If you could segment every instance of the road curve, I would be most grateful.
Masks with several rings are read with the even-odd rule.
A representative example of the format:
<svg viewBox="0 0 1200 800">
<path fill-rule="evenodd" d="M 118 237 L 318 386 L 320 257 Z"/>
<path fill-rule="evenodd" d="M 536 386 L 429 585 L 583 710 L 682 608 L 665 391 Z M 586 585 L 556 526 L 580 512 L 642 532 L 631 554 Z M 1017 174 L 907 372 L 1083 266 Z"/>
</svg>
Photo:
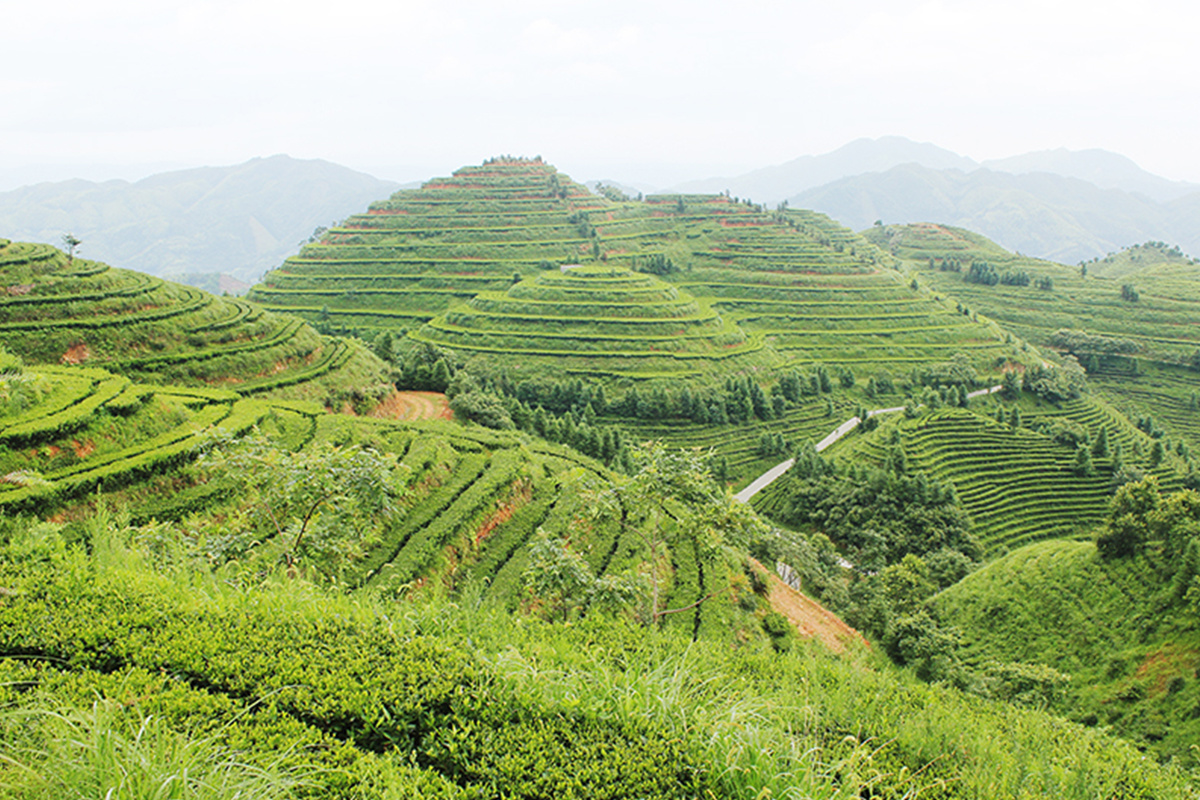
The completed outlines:
<svg viewBox="0 0 1200 800">
<path fill-rule="evenodd" d="M 794 464 L 794 459 L 789 459 L 771 468 L 758 477 L 742 490 L 734 495 L 735 500 L 748 503 L 757 493 L 764 489 L 789 470 Z M 832 445 L 858 426 L 859 417 L 852 417 L 840 425 L 816 445 L 816 449 L 819 453 Z M 973 398 L 991 394 L 1001 390 L 1003 386 L 997 385 L 992 387 L 967 393 L 969 398 Z M 866 413 L 869 417 L 902 411 L 904 406 L 870 410 Z"/>
</svg>

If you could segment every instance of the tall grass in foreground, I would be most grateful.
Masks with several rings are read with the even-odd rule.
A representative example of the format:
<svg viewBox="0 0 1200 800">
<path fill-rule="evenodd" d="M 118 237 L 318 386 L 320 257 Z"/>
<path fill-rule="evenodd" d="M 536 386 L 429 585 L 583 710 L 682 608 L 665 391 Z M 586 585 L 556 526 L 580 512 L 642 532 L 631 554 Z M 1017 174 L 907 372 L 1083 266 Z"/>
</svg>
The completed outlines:
<svg viewBox="0 0 1200 800">
<path fill-rule="evenodd" d="M 306 778 L 304 770 L 276 768 L 249 763 L 238 753 L 218 745 L 213 738 L 193 736 L 175 729 L 160 717 L 148 716 L 112 700 L 98 700 L 89 708 L 27 707 L 0 715 L 0 798 L 62 800 L 252 800 L 289 796 L 298 788 L 313 785 Z"/>
</svg>

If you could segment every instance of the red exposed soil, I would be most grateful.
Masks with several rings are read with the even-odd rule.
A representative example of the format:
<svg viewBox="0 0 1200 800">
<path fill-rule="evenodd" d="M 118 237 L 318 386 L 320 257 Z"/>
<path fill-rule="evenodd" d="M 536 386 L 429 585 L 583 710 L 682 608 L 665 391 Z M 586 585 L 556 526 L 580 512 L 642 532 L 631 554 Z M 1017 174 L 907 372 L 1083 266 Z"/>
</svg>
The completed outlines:
<svg viewBox="0 0 1200 800">
<path fill-rule="evenodd" d="M 517 510 L 529 502 L 532 497 L 532 483 L 528 481 L 518 481 L 513 484 L 511 498 L 508 503 L 502 505 L 474 532 L 473 543 L 477 546 L 497 527 L 510 519 Z"/>
<path fill-rule="evenodd" d="M 85 343 L 80 343 L 71 346 L 60 358 L 60 363 L 67 364 L 80 364 L 85 362 L 90 356 L 90 351 Z"/>
<path fill-rule="evenodd" d="M 1171 680 L 1177 677 L 1194 674 L 1200 659 L 1200 654 L 1193 651 L 1177 649 L 1169 645 L 1163 649 L 1148 656 L 1135 673 L 1135 679 L 1150 679 L 1152 683 L 1150 690 L 1152 697 L 1165 693 Z"/>
<path fill-rule="evenodd" d="M 6 288 L 9 295 L 16 296 L 28 295 L 34 287 L 34 284 L 14 284 Z"/>
<path fill-rule="evenodd" d="M 90 440 L 81 443 L 79 440 L 72 440 L 70 443 L 76 457 L 82 459 L 92 454 L 96 448 L 94 441 Z"/>
<path fill-rule="evenodd" d="M 769 571 L 755 560 L 754 565 L 768 575 L 769 586 L 768 601 L 772 609 L 788 618 L 800 635 L 806 638 L 817 638 L 834 653 L 844 653 L 848 645 L 855 642 L 866 644 L 866 639 L 837 616 L 803 594 L 793 589 L 774 573 Z"/>
<path fill-rule="evenodd" d="M 448 400 L 444 394 L 434 392 L 394 391 L 367 415 L 371 417 L 402 420 L 431 419 L 452 419 L 453 415 L 449 407 Z"/>
</svg>

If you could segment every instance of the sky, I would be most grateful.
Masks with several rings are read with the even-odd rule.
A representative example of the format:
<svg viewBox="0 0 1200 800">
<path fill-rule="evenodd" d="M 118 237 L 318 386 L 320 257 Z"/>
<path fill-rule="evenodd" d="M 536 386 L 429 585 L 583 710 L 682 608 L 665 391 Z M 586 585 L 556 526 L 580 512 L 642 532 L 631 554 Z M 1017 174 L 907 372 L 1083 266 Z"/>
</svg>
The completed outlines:
<svg viewBox="0 0 1200 800">
<path fill-rule="evenodd" d="M 979 161 L 1052 148 L 1112 150 L 1167 178 L 1200 182 L 1200 73 L 1193 50 L 1200 32 L 1200 5 L 1182 2 L 1133 2 L 826 0 L 547 1 L 541 0 L 436 1 L 184 0 L 43 0 L 6 4 L 0 63 L 0 186 L 47 179 L 139 177 L 169 168 L 230 164 L 279 153 L 333 161 L 400 182 L 424 179 L 501 154 L 541 156 L 578 180 L 606 178 L 654 188 L 689 179 L 735 174 L 836 148 L 856 138 L 896 135 L 934 143 Z"/>
</svg>

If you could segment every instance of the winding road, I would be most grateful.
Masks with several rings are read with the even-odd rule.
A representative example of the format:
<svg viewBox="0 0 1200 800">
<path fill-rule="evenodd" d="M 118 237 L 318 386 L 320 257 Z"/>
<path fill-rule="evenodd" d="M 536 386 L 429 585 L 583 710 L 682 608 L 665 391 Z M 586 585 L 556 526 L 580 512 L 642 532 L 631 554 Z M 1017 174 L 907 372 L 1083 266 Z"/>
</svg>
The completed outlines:
<svg viewBox="0 0 1200 800">
<path fill-rule="evenodd" d="M 749 502 L 754 496 L 772 483 L 793 466 L 795 459 L 789 459 L 766 471 L 742 490 L 734 495 L 735 499 L 744 502 Z M 816 445 L 816 450 L 820 452 L 831 446 L 857 427 L 860 421 L 858 417 L 852 417 L 840 425 Z M 992 387 L 967 393 L 969 398 L 973 398 L 992 394 L 1003 389 L 999 384 Z M 866 413 L 868 417 L 902 411 L 904 406 L 870 410 Z"/>
</svg>

